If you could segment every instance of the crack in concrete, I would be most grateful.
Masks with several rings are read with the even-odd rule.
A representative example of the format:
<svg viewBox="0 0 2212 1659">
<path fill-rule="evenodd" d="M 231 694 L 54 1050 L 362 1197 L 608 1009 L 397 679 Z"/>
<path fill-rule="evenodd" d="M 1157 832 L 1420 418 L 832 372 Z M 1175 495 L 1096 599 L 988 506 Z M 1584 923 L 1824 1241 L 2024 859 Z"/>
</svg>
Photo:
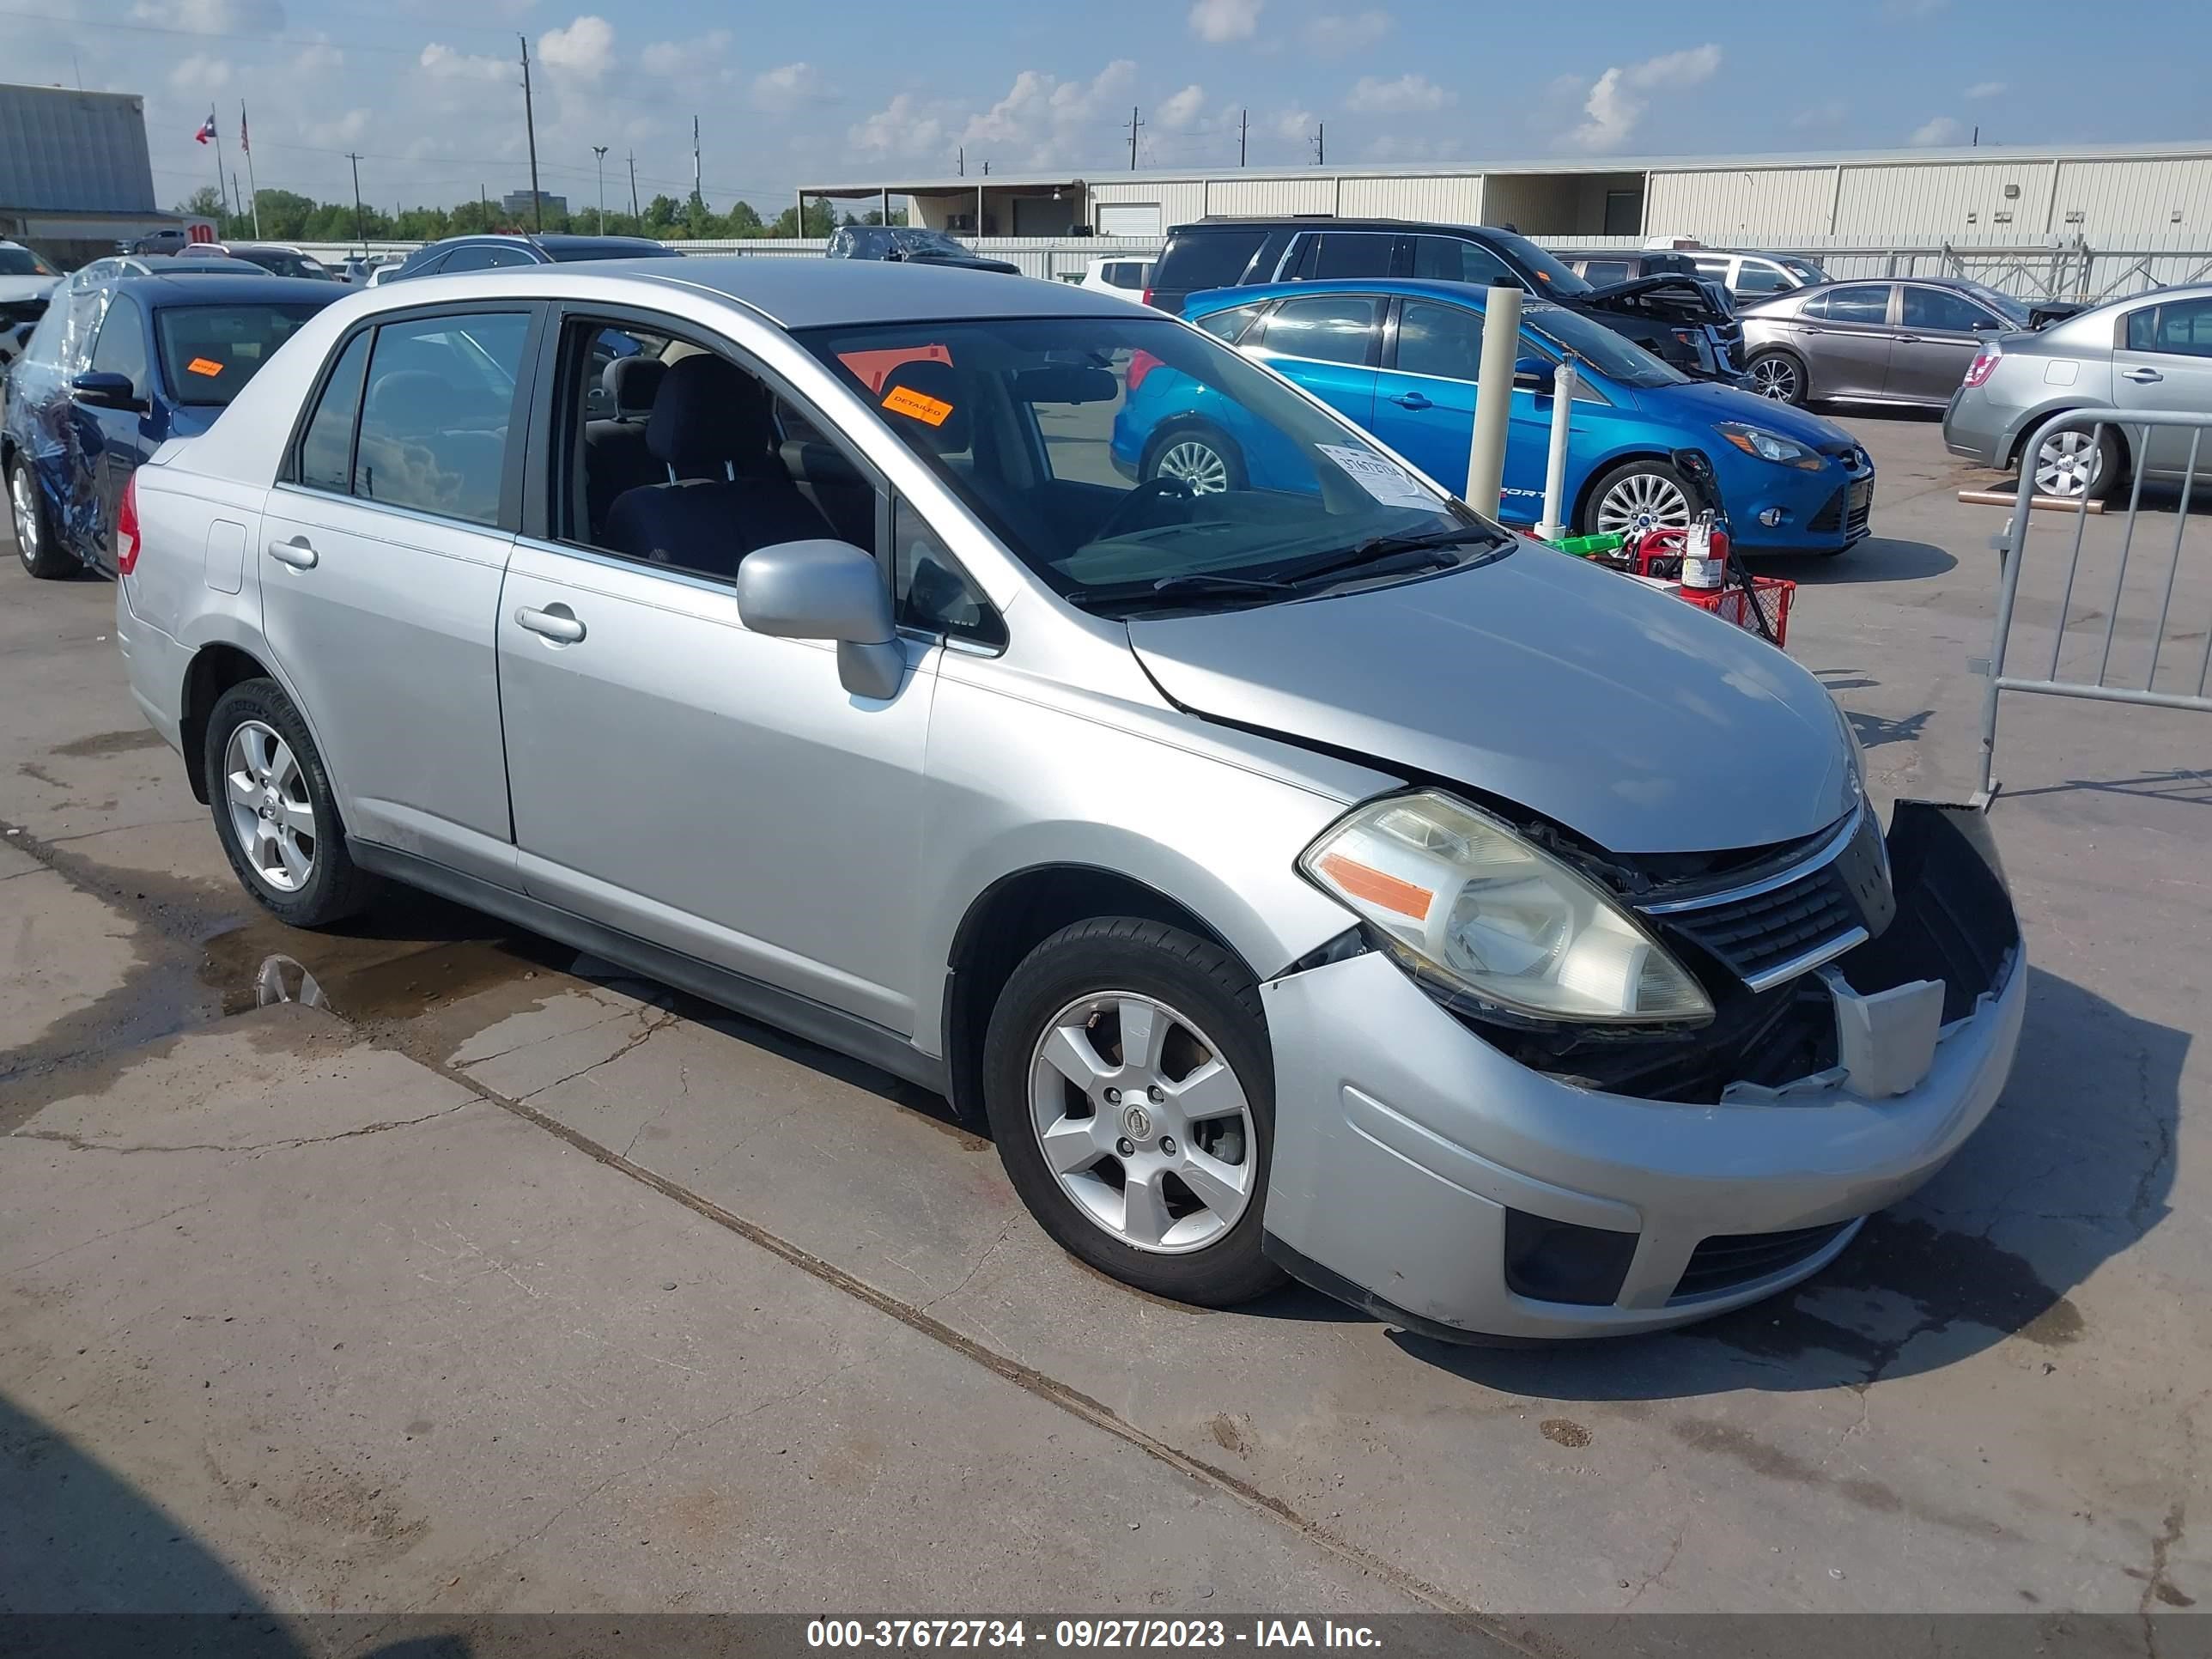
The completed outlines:
<svg viewBox="0 0 2212 1659">
<path fill-rule="evenodd" d="M 106 1152 L 120 1155 L 143 1153 L 211 1152 L 252 1155 L 267 1152 L 325 1145 L 415 1126 L 448 1116 L 477 1103 L 465 1100 L 446 1109 L 409 1119 L 385 1121 L 325 1135 L 294 1137 L 258 1143 L 204 1143 L 125 1145 L 93 1140 L 63 1132 L 20 1128 L 0 1139 L 26 1140 L 63 1146 L 72 1151 Z"/>
<path fill-rule="evenodd" d="M 12 1274 L 26 1273 L 103 1241 L 143 1230 L 168 1220 L 177 1215 L 207 1207 L 214 1200 L 204 1199 L 123 1226 L 107 1230 L 44 1256 L 11 1268 Z"/>
<path fill-rule="evenodd" d="M 1633 1606 L 1642 1595 L 1662 1579 L 1671 1568 L 1677 1558 L 1688 1529 L 1689 1522 L 1686 1517 L 1676 1530 L 1665 1556 L 1656 1570 L 1644 1577 L 1638 1585 L 1624 1604 L 1624 1608 Z"/>
<path fill-rule="evenodd" d="M 641 1028 L 611 1053 L 580 1068 L 525 1093 L 517 1098 L 527 1101 L 616 1062 L 639 1048 L 659 1032 L 681 1021 L 682 1016 L 674 1009 L 662 1009 L 648 1002 L 636 1010 Z M 647 1019 L 647 1015 L 657 1011 L 663 1017 L 657 1020 Z"/>
<path fill-rule="evenodd" d="M 2167 1572 L 2170 1550 L 2182 1538 L 2185 1516 L 2185 1502 L 2178 1498 L 2168 1509 L 2161 1532 L 2152 1539 L 2149 1569 L 2134 1575 L 2142 1578 L 2144 1586 L 2138 1601 L 2137 1613 L 2142 1626 L 2144 1647 L 2149 1659 L 2160 1659 L 2156 1622 L 2152 1606 L 2154 1600 L 2168 1607 L 2187 1607 L 2194 1603 L 2172 1583 Z"/>
<path fill-rule="evenodd" d="M 921 1305 L 921 1311 L 925 1312 L 951 1298 L 965 1289 L 978 1275 L 1009 1238 L 1016 1220 L 1011 1217 L 1006 1224 L 970 1268 L 953 1286 Z"/>
</svg>

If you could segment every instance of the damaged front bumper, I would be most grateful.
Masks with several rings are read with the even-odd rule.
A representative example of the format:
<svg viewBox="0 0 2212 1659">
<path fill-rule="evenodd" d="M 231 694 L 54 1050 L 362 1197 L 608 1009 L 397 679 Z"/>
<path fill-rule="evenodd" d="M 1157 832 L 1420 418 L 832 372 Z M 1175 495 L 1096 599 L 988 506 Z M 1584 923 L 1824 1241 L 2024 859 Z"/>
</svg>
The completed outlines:
<svg viewBox="0 0 2212 1659">
<path fill-rule="evenodd" d="M 2022 1022 L 2027 975 L 2013 910 L 1982 821 L 1968 809 L 1902 803 L 1888 836 L 1898 911 L 1881 934 L 1817 970 L 1837 1021 L 1830 1066 L 1786 1084 L 1729 1086 L 1711 1104 L 1656 1100 L 1589 1088 L 1519 1064 L 1437 1002 L 1386 954 L 1366 951 L 1261 986 L 1276 1059 L 1276 1132 L 1264 1224 L 1268 1253 L 1297 1278 L 1397 1323 L 1449 1339 L 1553 1339 L 1614 1334 L 1679 1325 L 1758 1299 L 1814 1273 L 1846 1247 L 1863 1218 L 1907 1195 L 1936 1172 L 1986 1116 L 2009 1075 Z"/>
</svg>

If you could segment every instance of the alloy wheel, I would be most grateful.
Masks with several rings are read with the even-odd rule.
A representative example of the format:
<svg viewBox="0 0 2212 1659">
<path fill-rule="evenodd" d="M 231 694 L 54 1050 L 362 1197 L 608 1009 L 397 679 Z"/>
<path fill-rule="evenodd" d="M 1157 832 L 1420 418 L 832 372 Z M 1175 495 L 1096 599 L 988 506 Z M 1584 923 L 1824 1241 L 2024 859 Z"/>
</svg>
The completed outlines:
<svg viewBox="0 0 2212 1659">
<path fill-rule="evenodd" d="M 1174 443 L 1161 454 L 1154 466 L 1154 476 L 1175 478 L 1185 483 L 1194 495 L 1225 492 L 1230 485 L 1226 459 L 1211 445 L 1197 439 L 1183 439 Z"/>
<path fill-rule="evenodd" d="M 1756 392 L 1760 395 L 1777 401 L 1794 403 L 1798 396 L 1799 375 L 1796 364 L 1786 356 L 1776 355 L 1760 358 L 1751 364 L 1749 371 Z"/>
<path fill-rule="evenodd" d="M 1190 1019 L 1158 999 L 1129 991 L 1105 991 L 1070 1002 L 1048 1022 L 1032 1051 L 1029 1089 L 1031 1122 L 1048 1166 L 1085 1216 L 1108 1235 L 1137 1249 L 1157 1254 L 1188 1254 L 1215 1243 L 1237 1224 L 1250 1202 L 1257 1179 L 1257 1144 L 1251 1108 L 1243 1086 L 1218 1047 Z"/>
<path fill-rule="evenodd" d="M 13 527 L 19 555 L 27 567 L 37 564 L 41 550 L 39 543 L 39 517 L 28 466 L 20 464 L 10 469 L 9 490 Z"/>
<path fill-rule="evenodd" d="M 319 836 L 305 775 L 289 745 L 267 724 L 249 719 L 234 728 L 226 745 L 223 767 L 227 802 L 236 842 L 256 875 L 273 890 L 286 894 L 299 892 L 313 877 Z"/>
<path fill-rule="evenodd" d="M 2095 487 L 2103 471 L 2104 449 L 2092 432 L 2064 429 L 2046 438 L 2039 448 L 2033 470 L 2036 493 L 2063 499 L 2079 498 Z"/>
<path fill-rule="evenodd" d="M 1595 518 L 1597 533 L 1633 533 L 1657 527 L 1683 527 L 1690 524 L 1691 507 L 1682 489 L 1661 473 L 1638 471 L 1622 477 L 1601 498 Z"/>
</svg>

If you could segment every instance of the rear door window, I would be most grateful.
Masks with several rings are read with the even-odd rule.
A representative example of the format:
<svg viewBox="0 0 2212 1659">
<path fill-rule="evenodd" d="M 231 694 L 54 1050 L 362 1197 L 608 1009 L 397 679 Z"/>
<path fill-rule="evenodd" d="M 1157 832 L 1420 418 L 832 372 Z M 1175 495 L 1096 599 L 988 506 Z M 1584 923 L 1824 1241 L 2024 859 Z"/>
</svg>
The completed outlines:
<svg viewBox="0 0 2212 1659">
<path fill-rule="evenodd" d="M 1157 272 L 1157 285 L 1185 292 L 1235 285 L 1242 281 L 1247 269 L 1266 240 L 1267 233 L 1260 228 L 1188 233 L 1173 240 L 1163 255 Z"/>
<path fill-rule="evenodd" d="M 1261 342 L 1272 353 L 1355 366 L 1370 364 L 1378 338 L 1382 301 L 1371 296 L 1330 295 L 1286 301 L 1266 322 Z"/>
<path fill-rule="evenodd" d="M 1473 382 L 1479 377 L 1483 318 L 1462 307 L 1409 298 L 1402 306 L 1397 335 L 1395 368 L 1402 372 Z"/>
<path fill-rule="evenodd" d="M 378 329 L 369 362 L 353 473 L 353 494 L 364 499 L 487 526 L 497 523 L 516 383 L 531 320 L 526 313 L 513 312 L 434 316 L 386 325 Z"/>
<path fill-rule="evenodd" d="M 1390 276 L 1392 257 L 1397 240 L 1395 234 L 1379 233 L 1329 233 L 1301 236 L 1290 275 L 1298 280 L 1361 280 L 1383 278 Z"/>
</svg>

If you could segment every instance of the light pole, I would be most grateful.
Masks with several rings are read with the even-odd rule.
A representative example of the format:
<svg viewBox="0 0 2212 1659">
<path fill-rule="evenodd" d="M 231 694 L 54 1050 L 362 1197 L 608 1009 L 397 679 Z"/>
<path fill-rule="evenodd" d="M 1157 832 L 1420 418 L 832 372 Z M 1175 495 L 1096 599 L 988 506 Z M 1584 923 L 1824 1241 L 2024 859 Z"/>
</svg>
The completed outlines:
<svg viewBox="0 0 2212 1659">
<path fill-rule="evenodd" d="M 599 219 L 598 228 L 599 234 L 605 235 L 605 204 L 604 158 L 609 147 L 603 145 L 593 145 L 598 171 L 599 202 L 598 216 Z"/>
</svg>

